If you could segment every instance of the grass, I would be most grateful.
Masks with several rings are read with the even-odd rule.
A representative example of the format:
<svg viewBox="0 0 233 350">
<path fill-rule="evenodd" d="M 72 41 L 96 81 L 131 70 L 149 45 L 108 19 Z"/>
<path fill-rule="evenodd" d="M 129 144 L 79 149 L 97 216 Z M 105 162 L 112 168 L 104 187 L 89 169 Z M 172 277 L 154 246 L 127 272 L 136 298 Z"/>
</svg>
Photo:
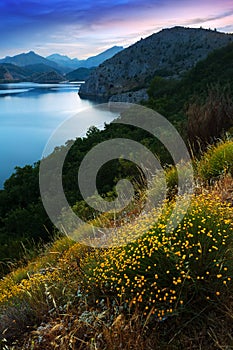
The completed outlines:
<svg viewBox="0 0 233 350">
<path fill-rule="evenodd" d="M 233 284 L 233 226 L 232 222 L 233 212 L 232 202 L 229 198 L 233 182 L 231 175 L 231 141 L 226 141 L 215 146 L 194 163 L 197 182 L 203 184 L 193 196 L 187 212 L 174 211 L 175 200 L 170 199 L 176 194 L 177 180 L 176 171 L 172 168 L 167 169 L 165 175 L 169 188 L 169 200 L 165 200 L 160 207 L 147 214 L 137 218 L 117 230 L 121 237 L 132 236 L 131 242 L 121 247 L 94 249 L 74 242 L 66 238 L 60 238 L 47 248 L 40 258 L 29 261 L 27 266 L 14 270 L 0 281 L 0 317 L 0 349 L 88 349 L 92 350 L 129 349 L 141 350 L 148 349 L 233 349 L 233 300 L 232 296 Z M 183 217 L 177 227 L 171 228 L 177 216 Z M 209 185 L 214 176 L 215 182 Z M 184 163 L 183 170 L 188 169 Z"/>
<path fill-rule="evenodd" d="M 216 145 L 210 146 L 208 150 L 203 155 L 201 159 L 197 164 L 197 172 L 200 178 L 204 181 L 210 181 L 215 179 L 222 175 L 228 173 L 233 174 L 233 141 L 230 140 L 225 142 L 220 142 Z"/>
</svg>

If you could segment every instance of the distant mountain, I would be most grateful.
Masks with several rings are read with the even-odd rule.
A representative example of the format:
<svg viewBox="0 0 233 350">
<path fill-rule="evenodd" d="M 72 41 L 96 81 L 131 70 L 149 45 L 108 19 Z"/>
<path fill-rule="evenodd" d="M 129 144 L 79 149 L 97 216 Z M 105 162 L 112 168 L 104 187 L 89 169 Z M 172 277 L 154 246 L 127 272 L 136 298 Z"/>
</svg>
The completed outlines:
<svg viewBox="0 0 233 350">
<path fill-rule="evenodd" d="M 17 82 L 28 81 L 42 83 L 58 83 L 64 81 L 65 77 L 60 74 L 59 71 L 55 70 L 51 67 L 43 64 L 36 64 L 23 67 L 18 66 L 8 63 L 0 64 L 0 83 L 13 82 Z"/>
<path fill-rule="evenodd" d="M 66 74 L 66 79 L 70 81 L 84 81 L 88 78 L 91 73 L 95 68 L 93 67 L 91 68 L 79 68 L 73 71 Z"/>
<path fill-rule="evenodd" d="M 18 66 L 24 67 L 29 65 L 42 64 L 58 69 L 58 67 L 57 63 L 50 61 L 43 57 L 39 55 L 32 51 L 29 51 L 31 52 L 19 54 L 15 56 L 9 57 L 11 56 L 6 56 L 6 57 L 0 60 L 0 64 L 3 63 L 10 63 L 15 65 Z"/>
<path fill-rule="evenodd" d="M 214 50 L 225 46 L 233 41 L 233 34 L 226 34 L 210 30 L 179 27 L 175 27 L 170 29 L 165 29 L 144 39 L 125 49 L 110 59 L 107 60 L 91 73 L 85 84 L 82 85 L 79 93 L 81 97 L 109 99 L 111 96 L 121 94 L 128 91 L 137 90 L 147 87 L 154 76 L 158 76 L 178 78 L 194 66 L 199 61 L 207 57 L 208 54 Z"/>
<path fill-rule="evenodd" d="M 67 56 L 56 53 L 49 56 L 45 58 L 37 54 L 33 50 L 26 53 L 22 53 L 14 56 L 7 56 L 4 58 L 0 59 L 0 64 L 10 64 L 27 69 L 30 71 L 38 73 L 47 73 L 50 71 L 54 71 L 58 73 L 65 74 L 79 68 L 87 68 L 96 67 L 100 64 L 104 62 L 104 60 L 108 59 L 112 57 L 124 48 L 119 46 L 115 46 L 95 56 L 91 57 L 86 60 L 79 60 L 76 58 L 72 59 Z"/>
<path fill-rule="evenodd" d="M 96 67 L 102 63 L 107 59 L 111 58 L 112 57 L 119 52 L 123 50 L 123 46 L 115 46 L 95 56 L 89 58 L 85 60 L 79 60 L 76 58 L 72 59 L 67 56 L 65 56 L 58 54 L 54 54 L 46 57 L 46 59 L 52 61 L 58 65 L 59 66 L 67 69 L 68 68 L 72 70 L 74 70 L 78 68 L 87 68 Z"/>
<path fill-rule="evenodd" d="M 64 77 L 56 72 L 54 71 L 49 71 L 51 72 L 47 72 L 40 74 L 39 74 L 33 78 L 33 82 L 40 83 L 59 83 L 63 81 L 64 81 Z"/>
<path fill-rule="evenodd" d="M 53 71 L 57 71 L 55 72 L 60 73 L 60 69 L 57 69 L 55 68 L 42 63 L 37 63 L 39 64 L 34 64 L 25 66 L 24 69 L 25 69 L 33 73 L 47 73 Z"/>
<path fill-rule="evenodd" d="M 90 68 L 91 67 L 96 67 L 98 66 L 106 60 L 111 58 L 115 55 L 120 52 L 124 49 L 122 46 L 113 46 L 113 47 L 95 56 L 89 58 L 85 61 L 82 61 L 82 67 Z"/>
<path fill-rule="evenodd" d="M 70 71 L 75 69 L 78 67 L 79 67 L 81 61 L 80 61 L 76 58 L 72 59 L 67 56 L 62 55 L 58 54 L 53 54 L 51 55 L 46 57 L 46 59 L 55 63 L 60 67 L 62 67 L 63 71 Z"/>
<path fill-rule="evenodd" d="M 6 82 L 23 81 L 28 81 L 28 79 L 30 79 L 32 72 L 22 67 L 17 66 L 12 64 L 4 63 L 5 64 L 0 64 L 0 82 L 2 83 Z"/>
</svg>

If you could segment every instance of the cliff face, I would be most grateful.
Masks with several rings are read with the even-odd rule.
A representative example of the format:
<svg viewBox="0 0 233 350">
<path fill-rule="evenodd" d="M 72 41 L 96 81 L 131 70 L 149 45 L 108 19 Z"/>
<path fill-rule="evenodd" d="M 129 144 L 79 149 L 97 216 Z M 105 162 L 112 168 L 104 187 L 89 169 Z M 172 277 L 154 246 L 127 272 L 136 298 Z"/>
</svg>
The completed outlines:
<svg viewBox="0 0 233 350">
<path fill-rule="evenodd" d="M 207 57 L 208 54 L 214 50 L 225 46 L 233 41 L 233 34 L 227 34 L 209 30 L 178 27 L 169 29 L 165 29 L 145 39 L 141 39 L 140 41 L 117 54 L 112 58 L 106 61 L 91 73 L 85 84 L 80 88 L 80 96 L 90 98 L 102 98 L 109 99 L 112 95 L 121 94 L 128 91 L 140 89 L 148 86 L 150 79 L 157 75 L 168 77 L 178 77 L 191 68 L 199 61 Z"/>
</svg>

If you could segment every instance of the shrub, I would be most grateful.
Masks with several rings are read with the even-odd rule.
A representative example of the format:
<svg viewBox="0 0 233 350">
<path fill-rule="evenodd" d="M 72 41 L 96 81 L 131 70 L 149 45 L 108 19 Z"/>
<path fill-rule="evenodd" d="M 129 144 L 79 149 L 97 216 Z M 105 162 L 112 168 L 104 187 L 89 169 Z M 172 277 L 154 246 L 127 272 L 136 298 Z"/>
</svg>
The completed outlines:
<svg viewBox="0 0 233 350">
<path fill-rule="evenodd" d="M 199 162 L 197 162 L 197 171 L 198 175 L 201 179 L 205 181 L 209 181 L 214 178 L 221 176 L 228 172 L 233 175 L 233 141 L 226 141 L 225 143 L 221 142 L 215 146 L 211 146 L 203 156 Z"/>
<path fill-rule="evenodd" d="M 145 315 L 150 314 L 159 319 L 175 314 L 185 308 L 200 307 L 221 297 L 221 294 L 227 291 L 231 280 L 233 266 L 232 261 L 232 240 L 233 227 L 231 221 L 233 210 L 216 198 L 212 199 L 211 195 L 205 196 L 201 195 L 193 198 L 191 206 L 181 222 L 176 229 L 167 231 L 167 225 L 171 225 L 176 215 L 181 215 L 180 211 L 170 217 L 174 204 L 166 205 L 158 221 L 153 224 L 152 217 L 144 218 L 132 227 L 138 237 L 134 242 L 119 248 L 112 248 L 105 251 L 97 259 L 93 269 L 93 260 L 91 268 L 86 268 L 88 290 L 92 290 L 97 298 L 114 299 L 116 303 L 129 309 L 135 306 L 141 309 Z M 150 229 L 144 232 L 146 219 L 151 222 Z"/>
</svg>

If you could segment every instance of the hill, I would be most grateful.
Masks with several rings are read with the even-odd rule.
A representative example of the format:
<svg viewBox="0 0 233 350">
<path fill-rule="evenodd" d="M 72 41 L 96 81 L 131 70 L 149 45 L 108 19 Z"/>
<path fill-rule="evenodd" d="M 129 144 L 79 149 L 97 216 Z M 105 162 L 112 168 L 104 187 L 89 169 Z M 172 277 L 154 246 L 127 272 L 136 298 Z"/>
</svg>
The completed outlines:
<svg viewBox="0 0 233 350">
<path fill-rule="evenodd" d="M 233 312 L 232 297 L 233 285 L 232 280 L 233 268 L 232 255 L 233 251 L 232 198 L 228 199 L 228 191 L 232 189 L 233 179 L 229 173 L 222 178 L 221 170 L 232 171 L 233 160 L 232 155 L 233 141 L 221 142 L 202 155 L 200 160 L 193 159 L 195 166 L 195 177 L 199 185 L 197 194 L 190 197 L 178 197 L 183 200 L 181 207 L 175 205 L 176 196 L 169 202 L 161 202 L 161 210 L 152 209 L 149 213 L 138 218 L 128 215 L 125 222 L 119 227 L 113 222 L 115 238 L 128 238 L 133 232 L 137 236 L 126 245 L 101 249 L 87 246 L 72 240 L 65 236 L 48 245 L 38 258 L 28 259 L 21 268 L 15 269 L 0 281 L 0 340 L 6 349 L 23 350 L 36 349 L 80 349 L 84 350 L 97 349 L 148 350 L 157 348 L 162 350 L 211 349 L 228 349 L 232 341 L 232 328 Z M 166 180 L 171 184 L 174 176 L 174 167 L 165 171 Z M 216 181 L 216 175 L 218 180 L 213 187 L 208 186 L 207 179 Z M 172 228 L 169 223 L 179 221 L 178 227 Z M 188 200 L 188 208 L 184 214 L 184 202 Z M 182 170 L 187 170 L 189 164 L 182 164 Z M 97 223 L 106 225 L 106 217 Z"/>
<path fill-rule="evenodd" d="M 37 64 L 31 64 L 24 67 L 24 69 L 29 71 L 33 73 L 44 73 L 54 71 L 58 73 L 61 73 L 60 69 L 55 68 L 50 65 L 50 66 L 43 63 L 39 63 Z"/>
<path fill-rule="evenodd" d="M 232 94 L 233 88 L 233 71 L 232 67 L 233 55 L 233 42 L 225 47 L 215 50 L 208 55 L 206 59 L 200 61 L 180 79 L 169 79 L 156 76 L 151 82 L 148 91 L 149 101 L 145 103 L 148 107 L 153 108 L 173 121 L 181 120 L 185 121 L 185 114 L 189 103 L 193 102 L 194 97 L 200 104 L 207 98 L 208 92 L 211 87 L 223 92 L 227 90 L 229 94 Z"/>
<path fill-rule="evenodd" d="M 91 73 L 94 69 L 94 67 L 92 68 L 79 68 L 66 74 L 66 79 L 70 81 L 84 81 L 89 77 Z"/>
<path fill-rule="evenodd" d="M 7 82 L 22 81 L 26 81 L 29 79 L 30 79 L 32 73 L 30 70 L 23 68 L 25 67 L 20 67 L 12 64 L 8 64 L 7 63 L 3 64 L 0 64 L 0 82 L 2 83 Z"/>
<path fill-rule="evenodd" d="M 148 86 L 152 78 L 157 75 L 157 76 L 178 78 L 193 67 L 197 62 L 207 57 L 208 54 L 214 50 L 225 46 L 233 40 L 233 34 L 225 34 L 210 30 L 175 27 L 170 29 L 165 29 L 148 37 L 125 49 L 99 66 L 90 76 L 84 85 L 80 88 L 80 96 L 90 98 L 102 98 L 107 99 L 116 94 L 120 94 L 127 91 L 138 90 Z"/>
<path fill-rule="evenodd" d="M 65 78 L 60 74 L 54 71 L 48 71 L 50 72 L 45 72 L 40 74 L 40 73 L 34 76 L 33 78 L 33 82 L 40 83 L 46 83 L 48 84 L 53 83 L 57 83 L 64 82 Z"/>
<path fill-rule="evenodd" d="M 54 83 L 61 82 L 65 80 L 64 76 L 61 75 L 59 70 L 53 68 L 53 67 L 46 65 L 42 63 L 30 65 L 22 67 L 18 66 L 14 64 L 5 63 L 0 65 L 0 83 L 7 83 L 27 81 L 33 82 L 44 83 Z"/>
<path fill-rule="evenodd" d="M 198 94 L 198 104 L 202 107 L 208 97 L 208 86 L 212 83 L 216 83 L 221 87 L 217 88 L 224 96 L 228 82 L 232 86 L 233 77 L 232 72 L 233 50 L 233 43 L 211 53 L 205 60 L 201 61 L 180 80 L 155 77 L 152 81 L 148 90 L 149 100 L 145 105 L 155 110 L 167 117 L 177 128 L 187 141 L 188 121 L 187 106 L 195 100 Z M 38 180 L 39 164 L 34 167 L 19 168 L 5 183 L 4 190 L 0 191 L 0 215 L 2 219 L 0 223 L 0 244 L 2 241 L 2 249 L 0 249 L 0 260 L 6 261 L 8 256 L 14 256 L 15 260 L 22 255 L 21 242 L 26 246 L 30 246 L 32 237 L 35 242 L 41 238 L 46 241 L 47 234 L 44 223 L 51 231 L 51 224 L 45 212 L 39 199 L 39 187 Z M 152 136 L 144 131 L 126 127 L 122 127 L 111 124 L 105 126 L 103 131 L 92 127 L 87 137 L 77 139 L 64 166 L 64 187 L 66 195 L 72 206 L 78 202 L 79 211 L 89 218 L 92 218 L 92 211 L 83 204 L 82 197 L 78 191 L 77 179 L 76 175 L 80 164 L 85 155 L 95 145 L 106 140 L 119 137 L 129 138 L 144 143 L 155 153 L 160 154 L 160 159 L 163 164 L 169 164 L 171 160 L 166 151 Z M 99 191 L 105 196 L 113 191 L 117 180 L 125 174 L 122 170 L 122 165 L 117 162 L 110 164 L 108 169 L 103 168 L 99 174 L 98 181 Z M 229 119 L 228 114 L 232 112 L 231 99 L 225 105 L 221 101 L 221 114 L 217 114 L 211 109 L 211 113 L 204 113 L 213 120 L 218 116 L 223 115 L 225 119 L 217 124 L 218 128 L 216 137 L 220 137 L 223 126 L 228 125 Z M 203 117 L 197 124 L 200 130 L 212 131 L 214 123 L 207 124 Z M 131 177 L 139 181 L 137 170 L 131 166 L 127 166 Z M 22 73 L 23 68 L 9 65 Z M 22 201 L 22 193 L 27 194 L 26 200 Z M 14 243 L 7 238 L 14 234 Z M 214 102 L 219 103 L 219 94 Z M 222 114 L 227 105 L 227 114 Z M 7 249 L 4 244 L 6 239 L 8 243 Z M 213 109 L 217 106 L 212 102 Z M 195 122 L 194 115 L 191 119 Z M 39 210 L 40 216 L 36 215 Z M 48 80 L 44 75 L 43 79 Z"/>
</svg>

